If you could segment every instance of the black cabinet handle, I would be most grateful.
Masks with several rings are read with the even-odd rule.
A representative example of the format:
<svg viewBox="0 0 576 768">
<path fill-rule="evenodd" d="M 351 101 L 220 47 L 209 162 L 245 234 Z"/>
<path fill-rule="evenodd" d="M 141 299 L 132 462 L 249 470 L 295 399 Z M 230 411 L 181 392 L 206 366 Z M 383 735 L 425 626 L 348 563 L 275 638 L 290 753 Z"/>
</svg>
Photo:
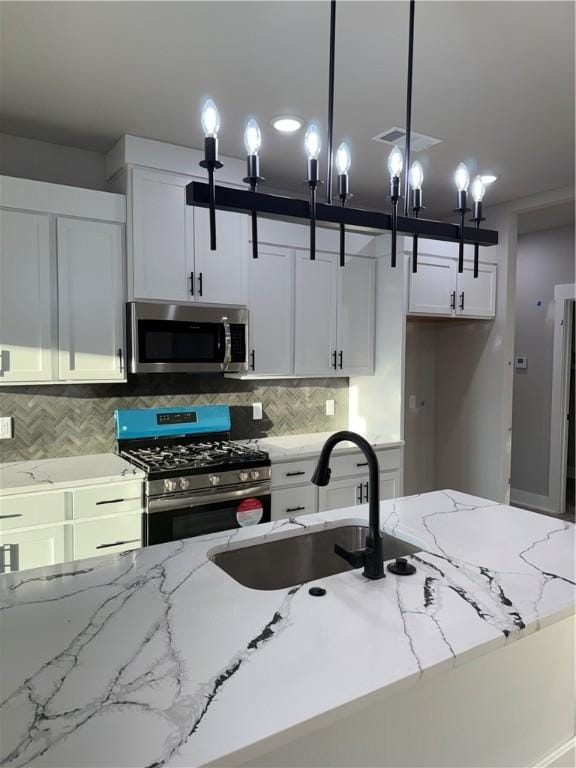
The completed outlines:
<svg viewBox="0 0 576 768">
<path fill-rule="evenodd" d="M 367 502 L 368 502 L 369 496 L 369 484 L 367 481 L 364 485 L 365 491 L 365 497 L 364 501 Z"/>
<path fill-rule="evenodd" d="M 451 310 L 455 310 L 456 308 L 456 291 L 453 291 L 451 294 L 450 307 Z"/>
<path fill-rule="evenodd" d="M 198 275 L 199 291 L 199 296 L 203 296 L 203 274 L 201 271 Z"/>
<path fill-rule="evenodd" d="M 287 477 L 290 477 L 304 475 L 305 473 L 305 471 L 294 471 L 296 472 L 291 472 L 285 473 L 286 478 Z"/>
<path fill-rule="evenodd" d="M 194 271 L 190 272 L 190 292 L 193 297 L 194 295 Z"/>
<path fill-rule="evenodd" d="M 306 510 L 305 509 L 307 508 L 304 506 L 298 506 L 294 507 L 288 508 L 287 507 L 286 512 L 289 513 Z"/>
<path fill-rule="evenodd" d="M 141 541 L 140 539 L 134 539 L 132 540 L 123 540 L 105 544 L 97 545 L 95 549 L 101 549 L 113 547 L 133 543 L 137 543 Z"/>
<path fill-rule="evenodd" d="M 368 462 L 367 461 L 365 462 L 360 462 L 356 463 L 357 468 L 358 467 L 361 467 L 368 466 Z"/>
<path fill-rule="evenodd" d="M 255 369 L 255 350 L 252 350 L 251 353 L 251 362 L 250 366 L 252 371 L 256 370 Z"/>
<path fill-rule="evenodd" d="M 343 352 L 342 349 L 339 353 L 339 367 L 341 371 L 343 367 Z"/>
<path fill-rule="evenodd" d="M 356 497 L 357 503 L 361 503 L 363 502 L 362 493 L 362 485 L 360 482 L 357 487 L 357 499 Z"/>
<path fill-rule="evenodd" d="M 0 515 L 0 520 L 10 519 L 14 518 L 18 518 L 23 516 L 23 514 L 9 514 L 5 515 Z"/>
<path fill-rule="evenodd" d="M 122 348 L 118 348 L 117 353 L 118 358 L 119 362 L 119 369 L 121 373 L 122 373 L 124 369 L 123 356 L 123 352 Z"/>
<path fill-rule="evenodd" d="M 464 311 L 464 292 L 461 292 L 460 297 L 460 310 L 463 311 Z"/>
<path fill-rule="evenodd" d="M 121 498 L 117 498 L 115 499 L 114 499 L 98 501 L 96 503 L 97 507 L 99 505 L 111 504 L 123 502 L 127 499 Z"/>
<path fill-rule="evenodd" d="M 332 354 L 333 359 L 332 366 L 335 371 L 337 368 L 337 352 L 335 349 Z"/>
</svg>

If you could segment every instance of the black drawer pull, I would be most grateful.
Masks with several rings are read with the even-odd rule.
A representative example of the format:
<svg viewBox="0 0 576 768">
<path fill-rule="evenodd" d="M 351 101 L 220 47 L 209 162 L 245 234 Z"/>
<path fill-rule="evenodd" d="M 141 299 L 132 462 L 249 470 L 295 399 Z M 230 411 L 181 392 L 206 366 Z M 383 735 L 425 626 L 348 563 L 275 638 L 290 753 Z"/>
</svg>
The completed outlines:
<svg viewBox="0 0 576 768">
<path fill-rule="evenodd" d="M 335 349 L 332 354 L 333 359 L 332 366 L 335 371 L 337 368 L 337 352 Z"/>
<path fill-rule="evenodd" d="M 23 516 L 23 514 L 9 514 L 7 515 L 0 515 L 0 519 L 5 519 L 18 518 Z"/>
<path fill-rule="evenodd" d="M 194 271 L 190 272 L 190 293 L 193 297 L 194 294 Z"/>
<path fill-rule="evenodd" d="M 450 307 L 451 310 L 455 310 L 456 308 L 456 291 L 453 291 L 451 294 Z"/>
<path fill-rule="evenodd" d="M 359 467 L 368 466 L 368 462 L 367 461 L 365 462 L 360 462 L 356 463 L 356 466 Z"/>
<path fill-rule="evenodd" d="M 460 310 L 463 311 L 464 311 L 464 292 L 461 292 L 460 299 Z"/>
<path fill-rule="evenodd" d="M 95 502 L 97 506 L 100 505 L 111 504 L 118 503 L 126 501 L 126 499 L 122 498 L 116 498 L 118 499 L 103 500 Z"/>
<path fill-rule="evenodd" d="M 255 369 L 255 350 L 252 350 L 251 353 L 251 362 L 250 366 L 252 371 L 256 370 Z"/>
<path fill-rule="evenodd" d="M 361 482 L 357 487 L 357 499 L 356 497 L 357 503 L 361 504 L 363 501 L 362 486 Z"/>
<path fill-rule="evenodd" d="M 132 540 L 123 540 L 105 544 L 97 545 L 95 549 L 100 549 L 113 547 L 127 544 L 136 543 L 142 541 L 139 539 L 134 539 Z"/>
<path fill-rule="evenodd" d="M 298 476 L 306 474 L 305 471 L 294 471 L 296 472 L 291 472 L 285 473 L 285 476 L 288 477 Z"/>
<path fill-rule="evenodd" d="M 287 513 L 290 513 L 304 510 L 307 508 L 304 506 L 298 506 L 294 507 L 288 508 L 286 510 Z"/>
<path fill-rule="evenodd" d="M 365 502 L 368 502 L 369 500 L 369 484 L 367 481 L 365 484 Z"/>
<path fill-rule="evenodd" d="M 343 351 L 340 351 L 339 354 L 339 367 L 342 371 L 343 367 Z"/>
</svg>

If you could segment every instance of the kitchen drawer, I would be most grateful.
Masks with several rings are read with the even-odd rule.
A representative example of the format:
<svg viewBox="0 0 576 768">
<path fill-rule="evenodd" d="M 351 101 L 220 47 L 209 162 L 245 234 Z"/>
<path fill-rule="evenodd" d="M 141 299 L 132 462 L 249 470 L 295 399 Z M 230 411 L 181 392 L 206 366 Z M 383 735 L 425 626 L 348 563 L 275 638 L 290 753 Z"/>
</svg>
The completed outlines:
<svg viewBox="0 0 576 768">
<path fill-rule="evenodd" d="M 74 490 L 74 519 L 79 519 L 95 517 L 101 515 L 121 514 L 129 512 L 143 511 L 143 497 L 144 487 L 142 481 L 130 481 L 130 482 L 93 486 Z"/>
<path fill-rule="evenodd" d="M 296 485 L 303 485 L 309 483 L 317 462 L 316 460 L 303 460 L 299 461 L 272 464 L 272 473 L 271 482 L 272 488 Z"/>
<path fill-rule="evenodd" d="M 67 491 L 46 493 L 28 493 L 11 496 L 0 497 L 0 531 L 5 531 L 39 525 L 44 525 L 66 521 L 66 509 Z"/>
<path fill-rule="evenodd" d="M 342 455 L 333 454 L 330 462 L 330 466 L 332 470 L 332 478 L 336 478 L 359 475 L 368 472 L 368 467 L 367 460 L 361 452 Z M 401 465 L 401 456 L 400 449 L 387 449 L 376 452 L 381 471 L 399 469 Z"/>
<path fill-rule="evenodd" d="M 273 491 L 272 490 L 271 515 L 272 520 L 286 519 L 316 513 L 317 511 L 317 487 L 311 484 Z"/>
<path fill-rule="evenodd" d="M 74 525 L 74 559 L 81 559 L 100 555 L 117 553 L 141 547 L 142 543 L 142 513 L 93 520 L 84 522 L 79 522 Z"/>
</svg>

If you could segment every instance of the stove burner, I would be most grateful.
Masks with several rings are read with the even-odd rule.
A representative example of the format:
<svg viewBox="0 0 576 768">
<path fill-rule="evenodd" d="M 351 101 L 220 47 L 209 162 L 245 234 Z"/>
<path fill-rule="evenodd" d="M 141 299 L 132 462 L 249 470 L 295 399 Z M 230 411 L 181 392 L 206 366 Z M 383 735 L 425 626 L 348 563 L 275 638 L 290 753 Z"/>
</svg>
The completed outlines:
<svg viewBox="0 0 576 768">
<path fill-rule="evenodd" d="M 251 446 L 242 445 L 229 441 L 201 442 L 186 444 L 153 445 L 122 450 L 121 455 L 144 470 L 151 471 L 198 469 L 204 467 L 210 468 L 219 465 L 231 464 L 235 465 L 247 462 L 260 461 L 267 462 L 268 458 L 267 454 Z"/>
</svg>

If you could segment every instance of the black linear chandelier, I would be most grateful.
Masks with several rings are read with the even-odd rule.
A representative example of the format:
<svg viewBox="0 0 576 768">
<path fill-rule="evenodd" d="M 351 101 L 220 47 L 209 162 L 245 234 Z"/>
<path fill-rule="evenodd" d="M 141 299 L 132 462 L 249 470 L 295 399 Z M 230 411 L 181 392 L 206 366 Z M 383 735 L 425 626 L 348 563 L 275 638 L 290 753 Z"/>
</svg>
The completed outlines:
<svg viewBox="0 0 576 768">
<path fill-rule="evenodd" d="M 463 162 L 459 164 L 453 176 L 457 191 L 457 224 L 421 218 L 423 173 L 422 165 L 417 160 L 410 165 L 415 0 L 410 0 L 406 105 L 406 130 L 404 155 L 397 145 L 393 148 L 388 159 L 391 213 L 377 212 L 345 206 L 351 196 L 349 192 L 350 149 L 344 141 L 333 156 L 333 134 L 335 59 L 336 0 L 331 0 L 326 183 L 326 199 L 324 203 L 317 201 L 321 144 L 320 132 L 314 123 L 309 125 L 304 138 L 307 166 L 308 200 L 260 193 L 257 188 L 264 180 L 260 175 L 261 132 L 255 118 L 250 118 L 245 128 L 244 141 L 247 154 L 247 174 L 244 179 L 249 191 L 215 186 L 213 173 L 223 165 L 218 158 L 219 113 L 212 99 L 208 99 L 203 106 L 201 119 L 205 137 L 204 160 L 199 164 L 208 171 L 208 183 L 192 182 L 186 187 L 186 202 L 190 205 L 210 208 L 210 249 L 216 250 L 216 209 L 251 213 L 252 226 L 252 256 L 258 259 L 257 214 L 272 218 L 308 220 L 310 235 L 310 259 L 314 261 L 316 252 L 316 222 L 340 229 L 340 265 L 345 266 L 345 228 L 376 234 L 391 231 L 391 267 L 397 267 L 397 233 L 413 235 L 412 271 L 417 272 L 418 238 L 422 237 L 459 243 L 458 272 L 464 272 L 464 243 L 474 244 L 474 278 L 479 274 L 479 247 L 498 244 L 498 232 L 480 228 L 486 176 L 475 176 L 471 188 L 474 204 L 472 222 L 475 227 L 466 227 L 467 194 L 470 183 L 469 170 Z M 332 171 L 334 159 L 338 173 L 338 206 L 332 203 Z M 404 215 L 398 215 L 398 204 L 401 198 L 401 176 L 404 169 Z M 412 205 L 410 210 L 408 190 L 412 190 Z"/>
</svg>

